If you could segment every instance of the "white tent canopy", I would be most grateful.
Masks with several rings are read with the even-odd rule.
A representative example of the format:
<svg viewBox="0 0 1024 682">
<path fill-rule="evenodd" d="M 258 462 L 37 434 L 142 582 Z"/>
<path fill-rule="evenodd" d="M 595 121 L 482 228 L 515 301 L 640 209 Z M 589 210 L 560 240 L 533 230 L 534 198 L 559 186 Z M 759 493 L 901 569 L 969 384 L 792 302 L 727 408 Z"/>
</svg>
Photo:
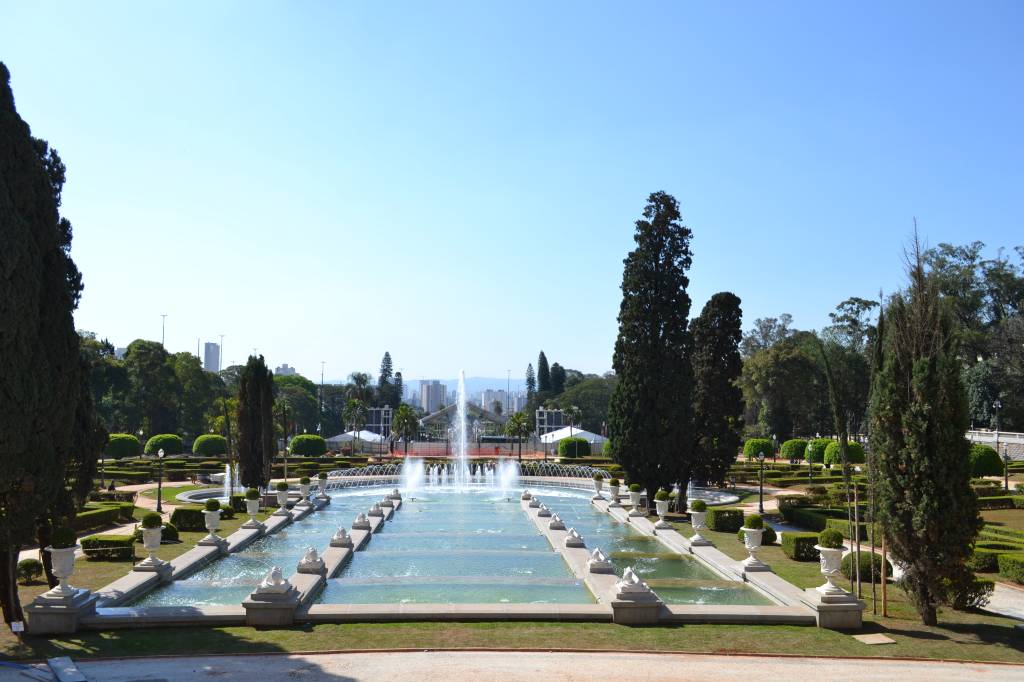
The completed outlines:
<svg viewBox="0 0 1024 682">
<path fill-rule="evenodd" d="M 597 446 L 603 446 L 603 443 L 609 439 L 598 434 L 575 427 L 563 427 L 563 428 L 544 434 L 540 437 L 541 442 L 548 444 L 556 443 L 566 438 L 573 437 L 582 438 L 591 443 L 592 447 Z"/>
<path fill-rule="evenodd" d="M 380 434 L 365 430 L 359 431 L 351 431 L 336 435 L 325 440 L 329 447 L 334 447 L 343 443 L 356 441 L 357 437 L 360 441 L 368 443 L 379 443 L 385 440 Z"/>
</svg>

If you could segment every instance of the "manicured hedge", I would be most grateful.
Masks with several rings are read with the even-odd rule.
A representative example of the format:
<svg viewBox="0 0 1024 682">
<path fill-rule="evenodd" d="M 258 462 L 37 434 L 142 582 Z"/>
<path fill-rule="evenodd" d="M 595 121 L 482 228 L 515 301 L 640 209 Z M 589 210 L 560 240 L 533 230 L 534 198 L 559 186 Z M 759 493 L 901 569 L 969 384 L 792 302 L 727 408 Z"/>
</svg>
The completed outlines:
<svg viewBox="0 0 1024 682">
<path fill-rule="evenodd" d="M 807 441 L 802 439 L 792 439 L 786 441 L 782 444 L 780 453 L 783 458 L 790 460 L 800 460 L 804 459 Z"/>
<path fill-rule="evenodd" d="M 165 456 L 172 455 L 180 455 L 183 451 L 183 443 L 181 437 L 175 434 L 158 434 L 151 437 L 146 443 L 144 452 L 148 455 L 157 455 L 160 449 L 164 450 Z"/>
<path fill-rule="evenodd" d="M 569 437 L 561 440 L 558 444 L 558 455 L 561 457 L 573 458 L 590 456 L 591 452 L 590 447 L 590 443 L 585 438 L 577 437 Z"/>
<path fill-rule="evenodd" d="M 1024 552 L 1019 553 L 1010 553 L 998 555 L 998 568 L 1000 575 L 1020 584 L 1024 584 Z"/>
<path fill-rule="evenodd" d="M 303 456 L 320 456 L 326 453 L 327 449 L 325 440 L 320 436 L 313 434 L 303 434 L 294 437 L 291 442 L 290 446 L 292 455 Z"/>
<path fill-rule="evenodd" d="M 128 457 L 136 457 L 142 453 L 142 447 L 140 442 L 135 435 L 122 433 L 110 434 L 108 442 L 104 450 L 105 457 L 120 459 Z"/>
<path fill-rule="evenodd" d="M 151 480 L 153 476 L 149 472 L 117 468 L 117 469 L 106 467 L 104 471 L 104 476 L 109 479 L 138 482 L 145 482 Z"/>
<path fill-rule="evenodd" d="M 746 441 L 743 447 L 743 454 L 748 459 L 755 459 L 762 452 L 766 458 L 772 458 L 774 451 L 774 443 L 771 439 L 759 438 L 753 438 Z"/>
<path fill-rule="evenodd" d="M 107 525 L 111 525 L 132 520 L 135 506 L 129 502 L 104 503 L 92 504 L 87 505 L 85 509 L 77 514 L 70 524 L 71 528 L 80 531 L 96 528 Z"/>
<path fill-rule="evenodd" d="M 178 506 L 172 513 L 170 520 L 172 524 L 176 526 L 179 531 L 205 531 L 205 518 L 203 515 L 203 508 L 198 506 Z"/>
<path fill-rule="evenodd" d="M 871 567 L 873 562 L 875 567 L 875 582 L 881 582 L 881 577 L 882 559 L 880 555 L 869 551 L 862 551 L 859 556 L 860 572 L 860 576 L 861 582 L 871 583 Z M 844 576 L 848 579 L 853 579 L 854 561 L 855 554 L 852 552 L 842 558 L 841 566 L 841 570 Z M 893 574 L 892 563 L 886 560 L 886 576 L 891 579 Z"/>
<path fill-rule="evenodd" d="M 227 452 L 227 438 L 216 434 L 205 434 L 196 438 L 192 446 L 193 454 L 207 457 L 224 456 Z"/>
<path fill-rule="evenodd" d="M 1024 508 L 1024 496 L 1016 495 L 1001 495 L 1003 496 L 981 497 L 978 500 L 979 509 L 985 510 L 1000 509 L 1011 509 L 1015 508 L 1020 509 Z"/>
<path fill-rule="evenodd" d="M 845 539 L 855 539 L 850 529 L 852 525 L 857 525 L 859 538 L 861 541 L 869 539 L 868 525 L 863 522 L 853 524 L 844 518 L 827 518 L 826 523 L 826 528 L 832 528 L 839 531 Z"/>
<path fill-rule="evenodd" d="M 847 453 L 849 464 L 863 464 L 865 461 L 865 454 L 863 446 L 859 443 L 853 442 L 847 442 Z M 835 441 L 831 441 L 825 449 L 824 456 L 824 464 L 829 465 L 842 465 L 841 461 L 839 443 Z"/>
<path fill-rule="evenodd" d="M 975 443 L 970 446 L 969 456 L 972 470 L 972 475 L 977 477 L 981 476 L 1000 475 L 1004 474 L 1004 465 L 995 449 L 987 445 Z"/>
<path fill-rule="evenodd" d="M 132 560 L 134 556 L 134 541 L 132 535 L 121 535 L 112 534 L 108 535 L 95 535 L 83 538 L 79 541 L 87 558 L 94 560 Z"/>
<path fill-rule="evenodd" d="M 789 558 L 796 561 L 803 561 L 807 562 L 819 560 L 819 553 L 815 546 L 818 541 L 818 533 L 812 533 L 784 531 L 782 535 L 781 543 L 781 548 L 784 554 Z"/>
<path fill-rule="evenodd" d="M 707 526 L 712 530 L 722 532 L 734 533 L 742 527 L 744 514 L 742 509 L 725 507 L 712 507 L 708 509 L 706 519 Z"/>
</svg>

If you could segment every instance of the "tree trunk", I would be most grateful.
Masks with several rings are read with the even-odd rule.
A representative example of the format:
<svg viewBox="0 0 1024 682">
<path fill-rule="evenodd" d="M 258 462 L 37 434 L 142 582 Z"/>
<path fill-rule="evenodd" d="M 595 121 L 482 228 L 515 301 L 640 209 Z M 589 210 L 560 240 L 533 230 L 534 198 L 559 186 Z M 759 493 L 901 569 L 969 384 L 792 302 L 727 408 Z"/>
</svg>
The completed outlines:
<svg viewBox="0 0 1024 682">
<path fill-rule="evenodd" d="M 7 549 L 0 549 L 0 605 L 2 609 L 5 622 L 9 624 L 16 621 L 23 621 L 23 616 L 16 581 L 16 568 L 20 546 L 16 544 L 9 544 Z"/>
<path fill-rule="evenodd" d="M 39 549 L 40 559 L 44 569 L 45 578 L 50 588 L 56 587 L 59 582 L 52 572 L 52 559 L 50 553 L 43 549 L 51 544 L 53 527 L 49 519 L 45 517 L 37 518 L 36 537 Z"/>
</svg>

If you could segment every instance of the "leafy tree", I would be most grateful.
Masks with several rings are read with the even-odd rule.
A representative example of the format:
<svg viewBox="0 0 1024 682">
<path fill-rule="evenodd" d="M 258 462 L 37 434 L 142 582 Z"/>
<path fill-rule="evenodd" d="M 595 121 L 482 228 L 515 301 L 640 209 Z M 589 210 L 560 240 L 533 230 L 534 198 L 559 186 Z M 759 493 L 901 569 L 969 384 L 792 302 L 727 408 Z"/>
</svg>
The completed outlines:
<svg viewBox="0 0 1024 682">
<path fill-rule="evenodd" d="M 127 371 L 130 385 L 128 401 L 133 430 L 141 427 L 146 434 L 161 433 L 176 433 L 178 429 L 178 396 L 181 392 L 181 385 L 170 361 L 170 357 L 163 345 L 157 342 L 139 339 L 129 344 L 123 361 Z"/>
<path fill-rule="evenodd" d="M 402 403 L 395 412 L 392 419 L 392 433 L 400 438 L 404 441 L 404 454 L 408 454 L 408 443 L 419 435 L 419 422 L 412 408 Z"/>
<path fill-rule="evenodd" d="M 127 401 L 129 394 L 129 382 L 127 370 L 122 362 L 115 357 L 115 348 L 108 340 L 99 341 L 92 332 L 79 331 L 82 352 L 87 358 L 90 369 L 90 388 L 93 402 L 108 430 L 122 432 L 132 428 L 133 424 L 128 418 Z"/>
<path fill-rule="evenodd" d="M 589 377 L 583 379 L 566 390 L 559 398 L 558 403 L 563 408 L 572 405 L 578 406 L 580 413 L 580 417 L 577 423 L 581 428 L 603 435 L 608 418 L 609 405 L 617 378 L 612 372 L 607 377 Z"/>
<path fill-rule="evenodd" d="M 319 425 L 319 418 L 317 398 L 318 387 L 310 380 L 298 374 L 285 376 L 279 375 L 274 375 L 274 384 L 276 391 L 275 412 L 281 414 L 281 404 L 286 405 L 289 421 L 287 433 L 316 432 Z"/>
<path fill-rule="evenodd" d="M 745 421 L 749 424 L 757 424 L 761 435 L 769 436 L 775 434 L 781 442 L 787 440 L 795 434 L 810 434 L 830 431 L 832 427 L 828 410 L 826 381 L 817 358 L 811 356 L 802 341 L 807 333 L 801 332 L 756 353 L 744 362 L 741 381 L 746 407 Z"/>
<path fill-rule="evenodd" d="M 128 457 L 136 457 L 142 453 L 142 446 L 136 435 L 120 433 L 118 434 L 110 434 L 109 438 L 105 451 L 105 456 L 115 459 L 120 459 Z"/>
<path fill-rule="evenodd" d="M 294 437 L 290 444 L 290 450 L 293 455 L 318 457 L 326 453 L 326 441 L 320 436 L 312 434 L 301 434 Z"/>
<path fill-rule="evenodd" d="M 368 405 L 372 404 L 374 397 L 374 392 L 370 385 L 371 379 L 370 375 L 362 372 L 354 372 L 350 375 L 347 387 L 347 399 L 350 400 L 354 399 L 359 400 Z"/>
<path fill-rule="evenodd" d="M 357 453 L 360 447 L 359 433 L 366 425 L 368 418 L 368 407 L 364 401 L 356 398 L 353 398 L 348 401 L 344 410 L 344 417 L 350 431 L 356 431 Z"/>
<path fill-rule="evenodd" d="M 791 314 L 785 313 L 778 318 L 759 318 L 755 320 L 753 328 L 742 339 L 741 349 L 743 357 L 748 358 L 763 350 L 768 349 L 783 340 L 792 336 L 795 330 L 790 329 L 792 318 Z"/>
<path fill-rule="evenodd" d="M 518 440 L 518 457 L 521 462 L 522 455 L 522 439 L 529 436 L 531 432 L 531 425 L 529 417 L 524 412 L 516 412 L 509 417 L 504 426 L 505 434 Z"/>
<path fill-rule="evenodd" d="M 177 395 L 177 421 L 183 433 L 196 437 L 207 431 L 210 412 L 216 409 L 215 402 L 223 389 L 223 384 L 218 376 L 204 370 L 198 357 L 190 353 L 181 352 L 170 356 L 169 361 L 181 390 Z"/>
<path fill-rule="evenodd" d="M 689 283 L 686 273 L 692 262 L 690 247 L 691 231 L 681 223 L 677 201 L 663 191 L 650 195 L 641 220 L 636 221 L 635 248 L 626 258 L 621 289 L 623 296 L 618 317 L 619 327 L 612 364 L 619 379 L 611 398 L 609 418 L 613 457 L 628 471 L 631 479 L 645 486 L 647 490 L 670 489 L 677 481 L 685 491 L 693 461 L 692 376 L 689 354 L 690 337 L 687 327 L 691 301 L 686 289 Z"/>
<path fill-rule="evenodd" d="M 737 385 L 742 372 L 742 361 L 739 350 L 741 335 L 742 314 L 739 298 L 728 291 L 713 295 L 691 327 L 693 338 L 692 362 L 694 378 L 694 428 L 696 446 L 693 476 L 711 483 L 724 483 L 729 466 L 734 463 L 741 441 L 743 422 L 743 404 L 742 391 Z"/>
<path fill-rule="evenodd" d="M 404 389 L 402 372 L 401 371 L 395 373 L 393 393 L 394 397 L 394 402 L 390 404 L 396 408 L 402 403 L 404 393 Z"/>
<path fill-rule="evenodd" d="M 347 387 L 343 385 L 328 385 L 323 386 L 323 410 L 322 417 L 325 435 L 338 434 L 344 431 L 343 411 L 347 400 Z"/>
<path fill-rule="evenodd" d="M 557 396 L 564 392 L 566 379 L 566 370 L 557 362 L 550 367 L 551 394 Z"/>
<path fill-rule="evenodd" d="M 940 295 L 940 278 L 926 273 L 924 256 L 916 244 L 909 263 L 910 288 L 892 297 L 879 324 L 881 340 L 871 394 L 871 467 L 877 471 L 877 498 L 883 530 L 890 544 L 895 561 L 906 567 L 901 583 L 925 625 L 936 625 L 938 605 L 950 602 L 957 587 L 972 583 L 973 577 L 964 565 L 982 523 L 970 484 L 969 444 L 963 436 L 968 426 L 967 400 L 960 379 L 956 325 L 948 300 Z"/>
<path fill-rule="evenodd" d="M 95 427 L 87 382 L 89 370 L 80 353 L 80 340 L 71 318 L 82 291 L 81 276 L 71 256 L 72 224 L 59 213 L 66 170 L 57 152 L 44 141 L 34 138 L 16 110 L 7 67 L 0 62 L 0 245 L 0 364 L 0 392 L 4 402 L 0 414 L 0 603 L 6 623 L 23 619 L 16 584 L 16 567 L 21 546 L 32 541 L 39 515 L 69 510 L 62 499 L 68 495 L 68 476 L 78 470 L 76 457 L 92 457 L 92 467 L 105 441 L 74 442 L 85 435 L 85 427 Z"/>
<path fill-rule="evenodd" d="M 539 393 L 546 397 L 551 393 L 551 379 L 548 361 L 543 351 L 540 351 L 538 358 L 537 379 L 537 389 Z"/>
<path fill-rule="evenodd" d="M 526 371 L 525 380 L 527 395 L 527 401 L 528 403 L 532 402 L 537 391 L 536 380 L 532 363 L 529 363 Z"/>
<path fill-rule="evenodd" d="M 572 429 L 578 425 L 581 419 L 581 412 L 580 408 L 574 405 L 569 405 L 562 408 L 562 414 L 565 421 L 570 428 L 570 436 L 572 432 Z"/>
<path fill-rule="evenodd" d="M 226 437 L 215 434 L 204 434 L 196 438 L 193 443 L 192 450 L 193 454 L 209 457 L 218 457 L 225 456 L 228 450 L 228 446 Z"/>
<path fill-rule="evenodd" d="M 157 455 L 162 448 L 166 456 L 183 454 L 184 449 L 183 442 L 180 436 L 176 434 L 156 434 L 149 438 L 145 444 L 144 451 L 146 455 Z"/>
<path fill-rule="evenodd" d="M 246 488 L 261 488 L 269 484 L 271 464 L 276 451 L 273 434 L 274 380 L 272 372 L 267 368 L 263 356 L 250 356 L 240 376 L 236 422 L 238 430 L 237 443 L 240 481 Z"/>
</svg>

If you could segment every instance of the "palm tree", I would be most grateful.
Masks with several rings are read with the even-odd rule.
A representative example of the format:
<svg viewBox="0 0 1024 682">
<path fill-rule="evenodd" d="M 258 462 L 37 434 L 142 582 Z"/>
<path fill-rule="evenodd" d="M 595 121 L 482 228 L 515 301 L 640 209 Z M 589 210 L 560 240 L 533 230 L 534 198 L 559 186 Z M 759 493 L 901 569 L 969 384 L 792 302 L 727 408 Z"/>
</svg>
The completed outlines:
<svg viewBox="0 0 1024 682">
<path fill-rule="evenodd" d="M 571 438 L 573 434 L 572 429 L 581 419 L 581 412 L 579 408 L 573 405 L 562 409 L 563 415 L 569 424 Z"/>
<path fill-rule="evenodd" d="M 510 436 L 517 438 L 519 443 L 518 459 L 521 463 L 522 443 L 522 439 L 530 434 L 531 430 L 529 420 L 527 416 L 524 412 L 517 412 L 508 418 L 505 425 L 505 433 Z"/>
<path fill-rule="evenodd" d="M 407 457 L 409 440 L 416 437 L 419 432 L 419 421 L 415 415 L 414 411 L 408 405 L 402 404 L 396 411 L 392 420 L 392 433 L 401 437 L 404 441 L 404 453 Z"/>
<path fill-rule="evenodd" d="M 346 422 L 356 434 L 357 452 L 361 450 L 361 446 L 359 438 L 359 433 L 366 424 L 368 417 L 368 409 L 366 403 L 356 397 L 348 401 L 344 411 L 344 417 Z"/>
</svg>

